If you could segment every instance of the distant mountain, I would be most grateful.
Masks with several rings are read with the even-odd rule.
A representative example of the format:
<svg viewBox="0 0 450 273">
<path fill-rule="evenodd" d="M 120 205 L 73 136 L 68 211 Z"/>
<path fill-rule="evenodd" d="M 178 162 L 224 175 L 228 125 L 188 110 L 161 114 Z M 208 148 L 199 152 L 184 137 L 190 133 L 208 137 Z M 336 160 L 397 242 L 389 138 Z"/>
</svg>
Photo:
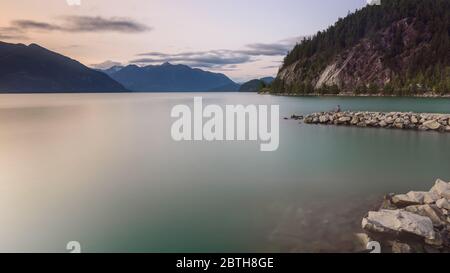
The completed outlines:
<svg viewBox="0 0 450 273">
<path fill-rule="evenodd" d="M 204 71 L 200 69 L 195 69 L 185 65 L 173 65 L 169 63 L 159 65 L 152 65 L 141 67 L 135 65 L 131 65 L 121 68 L 117 67 L 103 71 L 122 84 L 129 90 L 140 92 L 188 92 L 225 91 L 238 91 L 238 85 L 223 74 Z"/>
<path fill-rule="evenodd" d="M 0 93 L 40 93 L 67 92 L 71 93 L 80 92 L 126 92 L 127 90 L 120 84 L 105 74 L 89 68 L 74 60 L 34 44 L 28 46 L 21 44 L 13 44 L 0 42 Z"/>
<path fill-rule="evenodd" d="M 264 77 L 266 78 L 259 79 L 255 79 L 247 82 L 241 85 L 239 92 L 258 92 L 267 87 L 274 81 L 274 78 L 272 77 Z"/>
<path fill-rule="evenodd" d="M 262 81 L 267 85 L 273 84 L 271 83 L 276 79 L 273 77 L 267 77 L 259 79 Z"/>
<path fill-rule="evenodd" d="M 351 92 L 356 94 L 419 95 L 429 92 L 437 94 L 450 94 L 450 0 L 382 0 L 382 5 L 369 5 L 337 21 L 334 25 L 310 38 L 304 40 L 293 48 L 286 57 L 276 79 L 272 85 L 272 92 L 281 93 L 325 93 L 336 94 L 342 92 Z"/>
</svg>

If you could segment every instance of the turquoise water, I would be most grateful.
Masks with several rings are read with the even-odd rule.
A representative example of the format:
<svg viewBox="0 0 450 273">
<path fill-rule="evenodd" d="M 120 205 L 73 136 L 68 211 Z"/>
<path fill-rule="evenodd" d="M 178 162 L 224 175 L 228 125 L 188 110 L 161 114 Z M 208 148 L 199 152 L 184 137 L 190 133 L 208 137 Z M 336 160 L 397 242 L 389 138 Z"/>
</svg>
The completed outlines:
<svg viewBox="0 0 450 273">
<path fill-rule="evenodd" d="M 290 120 L 280 120 L 280 148 L 274 153 L 261 153 L 257 142 L 174 142 L 169 133 L 173 121 L 170 117 L 171 108 L 177 104 L 191 104 L 195 95 L 203 96 L 204 104 L 280 104 L 280 117 L 333 109 L 339 104 L 343 110 L 366 111 L 387 111 L 450 112 L 450 99 L 388 98 L 278 97 L 249 94 L 184 94 L 128 94 L 0 95 L 0 214 L 3 220 L 0 236 L 0 251 L 64 251 L 68 241 L 79 241 L 84 252 L 302 252 L 318 251 L 323 252 L 352 251 L 354 242 L 352 234 L 359 231 L 361 218 L 369 209 L 376 207 L 384 193 L 429 189 L 437 177 L 450 181 L 450 134 L 394 130 L 306 125 Z"/>
</svg>

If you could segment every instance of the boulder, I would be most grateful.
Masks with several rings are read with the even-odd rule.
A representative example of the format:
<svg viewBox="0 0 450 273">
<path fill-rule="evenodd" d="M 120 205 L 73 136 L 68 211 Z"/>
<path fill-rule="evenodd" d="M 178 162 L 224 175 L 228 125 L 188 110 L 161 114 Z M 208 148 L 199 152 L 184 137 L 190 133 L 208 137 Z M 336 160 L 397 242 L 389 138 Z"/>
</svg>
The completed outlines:
<svg viewBox="0 0 450 273">
<path fill-rule="evenodd" d="M 450 132 L 450 126 L 446 126 L 445 129 L 446 132 Z"/>
<path fill-rule="evenodd" d="M 394 124 L 395 128 L 399 129 L 403 129 L 404 128 L 404 124 L 400 123 L 396 123 Z"/>
<path fill-rule="evenodd" d="M 369 232 L 392 234 L 406 233 L 413 234 L 426 239 L 432 240 L 436 240 L 436 234 L 434 230 L 432 221 L 427 217 L 422 216 L 403 210 L 381 210 L 377 212 L 369 212 L 368 216 L 363 219 L 362 224 L 363 229 Z"/>
<path fill-rule="evenodd" d="M 313 119 L 311 116 L 307 116 L 304 120 L 304 122 L 308 124 L 312 123 Z"/>
<path fill-rule="evenodd" d="M 420 205 L 424 203 L 424 194 L 423 194 L 419 192 L 411 192 L 407 194 L 402 194 L 393 196 L 392 199 L 393 204 L 397 206 L 398 207 L 403 207 L 415 205 Z"/>
<path fill-rule="evenodd" d="M 424 203 L 427 204 L 433 204 L 438 200 L 440 199 L 440 196 L 437 194 L 433 192 L 424 192 Z"/>
<path fill-rule="evenodd" d="M 386 118 L 385 121 L 387 124 L 393 124 L 394 123 L 394 119 L 393 118 L 389 116 L 389 117 Z"/>
<path fill-rule="evenodd" d="M 433 187 L 430 191 L 431 192 L 435 193 L 441 197 L 444 198 L 443 194 L 447 194 L 447 191 L 450 191 L 450 184 L 440 179 L 438 179 Z"/>
<path fill-rule="evenodd" d="M 339 123 L 345 123 L 351 121 L 352 118 L 348 117 L 340 117 L 338 120 Z"/>
<path fill-rule="evenodd" d="M 416 116 L 412 116 L 411 118 L 411 122 L 414 124 L 417 124 L 419 121 Z"/>
<path fill-rule="evenodd" d="M 329 116 L 327 115 L 322 115 L 324 116 L 320 116 L 319 119 L 320 123 L 325 123 L 329 121 Z"/>
<path fill-rule="evenodd" d="M 424 192 L 414 191 L 411 191 L 405 195 L 407 196 L 405 201 L 409 201 L 410 203 L 425 204 L 433 204 L 442 197 L 440 196 L 434 192 Z"/>
<path fill-rule="evenodd" d="M 432 130 L 436 130 L 440 128 L 441 126 L 441 124 L 436 120 L 429 120 L 431 121 L 427 121 L 423 123 L 423 127 L 424 126 L 429 129 Z"/>
<path fill-rule="evenodd" d="M 436 203 L 437 207 L 441 208 L 442 209 L 450 210 L 450 203 L 447 199 L 443 198 L 439 200 Z"/>
<path fill-rule="evenodd" d="M 430 219 L 435 227 L 441 227 L 445 225 L 446 225 L 446 217 L 442 211 L 435 205 L 421 205 L 417 206 L 410 206 L 405 208 L 405 212 L 406 211 L 430 218 Z"/>
</svg>

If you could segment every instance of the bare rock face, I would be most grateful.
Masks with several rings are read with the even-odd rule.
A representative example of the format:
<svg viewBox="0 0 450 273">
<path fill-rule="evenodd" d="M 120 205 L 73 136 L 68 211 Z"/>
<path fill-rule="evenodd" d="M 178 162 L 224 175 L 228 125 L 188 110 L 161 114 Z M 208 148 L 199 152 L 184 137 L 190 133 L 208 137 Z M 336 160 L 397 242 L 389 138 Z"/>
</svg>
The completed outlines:
<svg viewBox="0 0 450 273">
<path fill-rule="evenodd" d="M 425 239 L 431 240 L 435 240 L 436 234 L 434 230 L 432 221 L 428 217 L 424 217 L 404 210 L 381 210 L 377 212 L 369 212 L 368 217 L 364 218 L 362 224 L 363 229 L 370 232 L 387 233 L 395 234 L 403 232 L 416 235 Z"/>
<path fill-rule="evenodd" d="M 283 82 L 285 86 L 293 86 L 297 83 L 307 81 L 314 89 L 319 89 L 325 86 L 337 86 L 344 91 L 354 91 L 355 87 L 372 85 L 379 86 L 384 86 L 392 81 L 395 75 L 405 73 L 410 66 L 418 52 L 428 46 L 430 35 L 429 31 L 419 31 L 416 19 L 410 20 L 406 18 L 392 23 L 392 25 L 378 32 L 375 37 L 362 39 L 353 46 L 329 59 L 312 77 L 309 72 L 310 63 L 316 60 L 319 56 L 313 56 L 309 59 L 301 59 L 280 70 L 277 78 Z M 395 44 L 396 40 L 395 33 L 402 33 L 402 42 L 404 46 L 404 51 L 396 57 L 395 62 L 399 65 L 395 69 L 386 63 L 386 53 L 382 48 L 390 48 Z M 424 42 L 418 45 L 415 42 L 420 40 Z"/>
</svg>

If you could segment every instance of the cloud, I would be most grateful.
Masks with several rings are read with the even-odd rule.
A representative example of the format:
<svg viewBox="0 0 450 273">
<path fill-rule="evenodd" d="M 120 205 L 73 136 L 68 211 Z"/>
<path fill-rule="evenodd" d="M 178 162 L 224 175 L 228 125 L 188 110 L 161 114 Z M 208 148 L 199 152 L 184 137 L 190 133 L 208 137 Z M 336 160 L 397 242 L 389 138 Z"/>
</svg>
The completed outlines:
<svg viewBox="0 0 450 273">
<path fill-rule="evenodd" d="M 22 30 L 12 27 L 0 27 L 0 39 L 3 40 L 27 40 L 28 38 Z"/>
<path fill-rule="evenodd" d="M 51 31 L 76 32 L 109 32 L 132 33 L 138 33 L 152 30 L 152 28 L 130 19 L 114 17 L 115 18 L 109 18 L 85 16 L 66 16 L 61 18 L 59 24 L 28 20 L 15 20 L 11 22 L 11 26 L 17 29 L 24 31 L 32 30 Z"/>
<path fill-rule="evenodd" d="M 157 64 L 166 62 L 186 64 L 193 67 L 204 68 L 224 68 L 227 66 L 245 63 L 254 61 L 250 56 L 241 54 L 230 50 L 211 50 L 209 51 L 185 52 L 173 54 L 169 54 L 160 52 L 150 52 L 137 55 L 144 58 L 133 59 L 130 63 L 139 64 Z M 227 68 L 233 68 L 232 66 Z"/>
<path fill-rule="evenodd" d="M 152 29 L 145 25 L 126 18 L 113 18 L 107 19 L 100 17 L 78 16 L 69 16 L 64 18 L 67 24 L 65 27 L 68 31 L 81 32 L 103 32 L 110 31 L 128 33 L 136 33 L 149 31 Z"/>
<path fill-rule="evenodd" d="M 284 56 L 294 47 L 296 43 L 300 42 L 303 37 L 294 37 L 292 38 L 288 38 L 275 43 L 255 43 L 246 45 L 243 49 L 235 50 L 223 49 L 219 50 L 199 51 L 191 51 L 178 53 L 150 52 L 138 54 L 137 56 L 142 57 L 130 61 L 130 63 L 145 65 L 146 64 L 158 64 L 166 62 L 186 64 L 193 67 L 204 68 L 211 68 L 217 70 L 236 70 L 236 65 L 258 61 L 256 57 L 271 57 Z"/>
<path fill-rule="evenodd" d="M 292 49 L 292 46 L 288 44 L 281 43 L 265 44 L 261 43 L 257 43 L 255 44 L 251 44 L 247 45 L 247 49 L 242 50 L 238 51 L 239 53 L 251 56 L 275 56 L 286 55 L 289 50 Z"/>
<path fill-rule="evenodd" d="M 274 65 L 269 65 L 271 66 L 265 66 L 261 68 L 263 69 L 276 69 L 280 68 L 280 66 Z"/>
<path fill-rule="evenodd" d="M 22 30 L 27 30 L 32 29 L 50 31 L 57 30 L 61 30 L 61 27 L 54 25 L 42 22 L 40 22 L 29 20 L 16 20 L 11 22 L 11 24 L 14 28 Z"/>
</svg>

